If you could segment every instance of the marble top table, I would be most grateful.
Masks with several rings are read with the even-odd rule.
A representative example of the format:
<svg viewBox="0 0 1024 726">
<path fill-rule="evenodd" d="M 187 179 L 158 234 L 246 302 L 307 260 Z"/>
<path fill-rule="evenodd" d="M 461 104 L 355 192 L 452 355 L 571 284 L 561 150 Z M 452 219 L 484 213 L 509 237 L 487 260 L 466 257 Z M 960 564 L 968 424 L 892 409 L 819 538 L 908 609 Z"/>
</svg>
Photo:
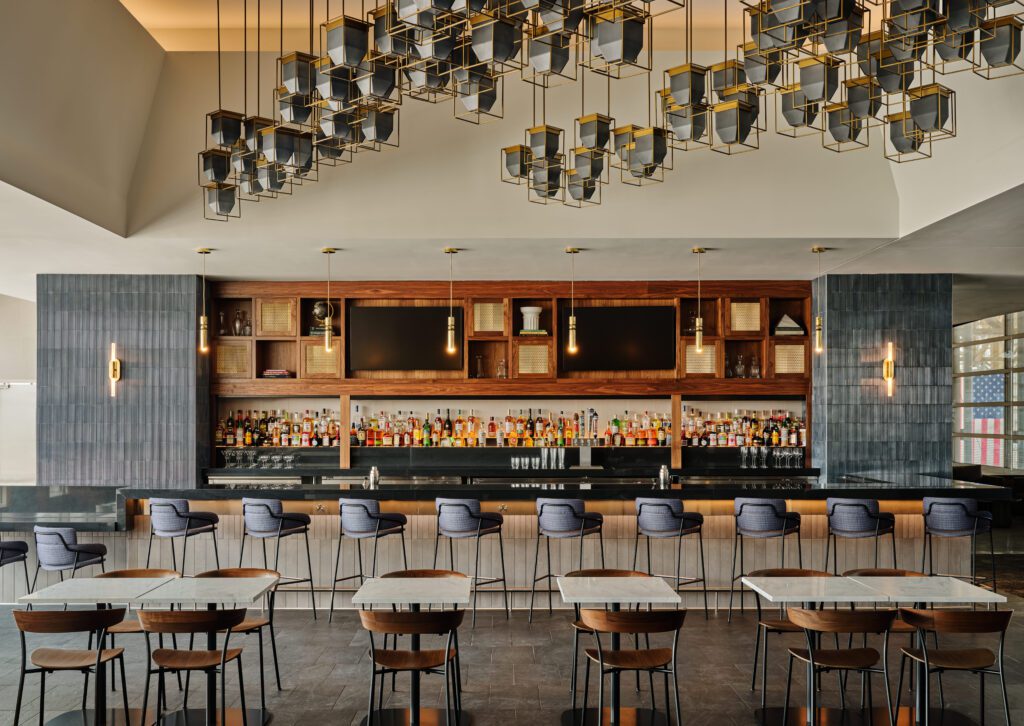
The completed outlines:
<svg viewBox="0 0 1024 726">
<path fill-rule="evenodd" d="M 907 577 L 868 577 L 855 576 L 848 578 L 885 594 L 892 603 L 972 604 L 1005 603 L 1008 598 L 997 593 L 949 576 Z"/>
<path fill-rule="evenodd" d="M 395 577 L 368 579 L 352 597 L 352 605 L 378 605 L 382 606 L 405 605 L 415 606 L 430 605 L 466 605 L 470 602 L 471 586 L 471 579 L 467 577 L 412 578 Z"/>
<path fill-rule="evenodd" d="M 662 577 L 557 577 L 557 583 L 564 602 L 575 606 L 592 605 L 604 606 L 613 611 L 619 611 L 622 605 L 650 605 L 663 604 L 678 605 L 681 601 L 680 595 Z M 610 680 L 609 705 L 602 714 L 595 709 L 588 709 L 583 716 L 583 723 L 608 723 L 614 726 L 627 723 L 641 723 L 653 726 L 668 723 L 667 714 L 650 709 L 622 708 L 620 704 L 620 673 L 612 672 L 609 676 Z M 562 712 L 561 721 L 563 726 L 580 724 L 579 716 L 574 710 Z M 610 636 L 611 650 L 619 650 L 621 643 L 621 635 L 613 632 Z"/>
<path fill-rule="evenodd" d="M 851 578 L 843 577 L 754 577 L 744 576 L 741 582 L 769 602 L 782 604 L 791 603 L 888 603 L 892 600 L 887 594 Z"/>
<path fill-rule="evenodd" d="M 169 603 L 184 605 L 204 605 L 210 608 L 218 603 L 251 605 L 256 603 L 278 583 L 279 579 L 274 577 L 254 577 L 250 578 L 173 578 L 135 598 L 132 603 L 142 605 L 151 605 Z"/>
<path fill-rule="evenodd" d="M 469 605 L 472 579 L 468 577 L 445 576 L 441 577 L 401 577 L 373 578 L 366 580 L 352 598 L 353 605 L 393 607 L 408 606 L 411 611 L 418 611 L 424 606 Z M 392 708 L 374 711 L 373 722 L 379 726 L 417 726 L 421 724 L 447 723 L 445 710 L 421 706 L 419 672 L 414 670 L 410 672 L 410 704 L 408 709 Z M 471 716 L 463 710 L 460 717 L 451 719 L 450 723 L 459 726 L 470 724 Z M 420 649 L 420 635 L 411 635 L 410 640 L 410 649 L 415 651 Z M 361 723 L 368 724 L 368 716 Z"/>
<path fill-rule="evenodd" d="M 170 576 L 150 578 L 81 578 L 69 579 L 54 584 L 33 593 L 18 597 L 18 603 L 36 605 L 93 604 L 107 603 L 122 604 L 136 604 L 143 595 L 176 578 Z"/>
</svg>

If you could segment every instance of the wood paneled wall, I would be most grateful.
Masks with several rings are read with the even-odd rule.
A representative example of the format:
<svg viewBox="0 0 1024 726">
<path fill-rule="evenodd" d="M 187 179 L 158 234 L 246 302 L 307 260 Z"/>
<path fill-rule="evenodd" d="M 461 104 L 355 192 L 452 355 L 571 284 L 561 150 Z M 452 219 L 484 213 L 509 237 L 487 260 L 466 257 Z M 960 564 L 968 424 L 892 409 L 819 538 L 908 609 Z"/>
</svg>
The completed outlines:
<svg viewBox="0 0 1024 726">
<path fill-rule="evenodd" d="M 712 607 L 727 608 L 734 530 L 731 502 L 688 502 L 688 508 L 705 513 L 704 544 Z M 506 512 L 504 530 L 505 564 L 515 608 L 527 607 L 536 547 L 536 519 L 535 515 Z M 328 606 L 338 535 L 338 516 L 326 513 L 313 516 L 310 545 L 318 608 Z M 145 566 L 150 524 L 146 516 L 136 516 L 134 529 L 128 533 L 80 534 L 81 542 L 103 542 L 109 549 L 107 569 Z M 635 517 L 629 510 L 633 502 L 624 502 L 619 514 L 605 514 L 604 543 L 607 568 L 633 568 Z M 910 505 L 897 513 L 897 551 L 901 568 L 916 569 L 921 565 L 923 525 L 918 502 L 899 503 Z M 432 513 L 411 514 L 405 538 L 410 568 L 431 567 L 437 523 Z M 823 568 L 826 522 L 824 513 L 805 513 L 802 538 L 803 565 L 812 568 Z M 969 572 L 969 541 L 935 539 L 935 571 L 959 573 Z M 221 566 L 238 566 L 243 520 L 239 514 L 223 514 L 218 535 Z M 838 570 L 874 564 L 872 540 L 839 540 Z M 306 576 L 306 557 L 302 536 L 282 540 L 279 569 L 284 576 Z M 746 540 L 746 571 L 779 565 L 779 540 Z M 189 540 L 186 575 L 216 567 L 210 536 L 200 535 Z M 579 540 L 551 540 L 553 570 L 560 575 L 578 567 Z M 654 573 L 667 574 L 674 572 L 677 540 L 655 540 L 651 542 Z M 9 603 L 25 591 L 20 565 L 0 568 L 0 602 Z M 399 536 L 382 538 L 378 555 L 378 572 L 403 569 Z M 481 574 L 498 574 L 501 570 L 497 537 L 484 537 L 481 552 Z M 455 541 L 455 569 L 472 573 L 474 540 Z M 684 539 L 683 574 L 693 575 L 699 572 L 697 539 Z M 356 542 L 346 538 L 342 543 L 341 576 L 356 573 Z M 152 567 L 171 567 L 170 541 L 154 539 Z M 308 593 L 282 592 L 278 601 L 281 608 L 308 608 Z M 584 545 L 584 567 L 600 566 L 598 538 L 588 536 Z M 243 564 L 262 567 L 260 542 L 247 537 Z M 796 541 L 791 536 L 786 543 L 786 564 L 797 565 Z M 480 593 L 480 607 L 501 607 L 500 595 Z M 890 566 L 889 537 L 884 537 L 880 549 L 880 566 Z M 683 596 L 687 607 L 700 607 L 701 595 L 696 591 Z M 350 580 L 337 603 L 350 608 L 352 584 Z M 39 587 L 57 581 L 56 573 L 40 573 Z M 447 540 L 443 540 L 438 566 L 448 567 Z M 3 533 L 2 539 L 31 539 L 31 533 Z M 370 567 L 370 549 L 363 541 L 365 569 Z M 540 554 L 540 573 L 546 571 L 543 541 Z M 540 589 L 537 604 L 547 606 L 546 592 Z M 271 567 L 274 560 L 274 541 L 267 544 Z M 562 607 L 557 591 L 553 595 L 554 607 Z M 753 607 L 752 596 L 746 595 L 745 606 Z M 34 551 L 30 555 L 30 576 L 34 566 Z M 638 569 L 647 569 L 642 555 Z M 180 555 L 181 540 L 174 542 Z"/>
</svg>

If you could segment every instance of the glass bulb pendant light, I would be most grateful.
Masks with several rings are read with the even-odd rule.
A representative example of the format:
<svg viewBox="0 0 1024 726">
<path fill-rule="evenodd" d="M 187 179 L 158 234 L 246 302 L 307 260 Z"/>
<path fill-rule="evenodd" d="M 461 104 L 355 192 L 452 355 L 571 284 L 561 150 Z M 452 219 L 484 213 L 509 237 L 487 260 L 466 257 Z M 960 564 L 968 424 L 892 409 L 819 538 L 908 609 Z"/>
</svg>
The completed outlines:
<svg viewBox="0 0 1024 726">
<path fill-rule="evenodd" d="M 331 276 L 331 257 L 338 249 L 330 247 L 321 248 L 321 253 L 325 255 L 327 260 L 327 284 L 326 315 L 323 320 L 324 330 L 324 352 L 331 353 L 333 349 L 333 316 L 334 310 L 330 292 Z"/>
<path fill-rule="evenodd" d="M 213 250 L 204 247 L 196 249 L 196 253 L 202 256 L 202 302 L 201 313 L 199 319 L 199 342 L 198 351 L 204 354 L 209 351 L 209 328 L 206 301 L 206 258 Z"/>
<path fill-rule="evenodd" d="M 568 354 L 574 355 L 578 352 L 577 337 L 577 326 L 574 303 L 575 259 L 575 255 L 580 252 L 580 248 L 572 247 L 566 247 L 564 252 L 570 256 L 571 277 L 570 296 L 570 313 L 568 321 L 568 341 L 566 350 Z"/>
<path fill-rule="evenodd" d="M 816 354 L 820 354 L 824 351 L 823 334 L 823 319 L 820 313 L 820 301 L 815 301 L 817 311 L 814 326 L 814 349 Z M 826 248 L 819 246 L 814 246 L 811 251 L 818 257 L 818 278 L 821 278 L 821 254 L 825 252 Z"/>
<path fill-rule="evenodd" d="M 446 247 L 443 251 L 449 258 L 449 315 L 447 318 L 446 353 L 453 356 L 458 350 L 456 343 L 455 322 L 453 300 L 453 256 L 458 253 L 458 248 Z"/>
<path fill-rule="evenodd" d="M 699 354 L 703 352 L 703 321 L 701 309 L 701 259 L 700 255 L 706 254 L 706 249 L 701 247 L 695 247 L 690 251 L 697 256 L 697 278 L 698 286 L 697 315 L 695 321 L 695 352 Z"/>
</svg>

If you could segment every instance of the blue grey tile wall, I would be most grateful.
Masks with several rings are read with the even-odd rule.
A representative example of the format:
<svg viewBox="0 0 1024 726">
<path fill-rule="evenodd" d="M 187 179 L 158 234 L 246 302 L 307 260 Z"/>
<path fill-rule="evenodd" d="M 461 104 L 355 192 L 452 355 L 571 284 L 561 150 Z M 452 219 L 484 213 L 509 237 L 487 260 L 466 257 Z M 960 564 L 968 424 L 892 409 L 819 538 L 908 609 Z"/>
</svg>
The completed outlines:
<svg viewBox="0 0 1024 726">
<path fill-rule="evenodd" d="M 952 475 L 952 393 L 952 275 L 827 275 L 813 281 L 813 295 L 824 316 L 825 351 L 813 359 L 812 460 L 822 470 L 822 481 L 836 481 L 845 476 L 860 476 L 895 481 L 906 475 L 925 474 Z M 888 398 L 882 375 L 882 362 L 888 341 L 894 343 L 895 381 L 893 398 Z"/>
<path fill-rule="evenodd" d="M 42 275 L 37 278 L 38 349 L 37 358 L 37 480 L 40 485 L 91 486 L 146 486 L 171 489 L 195 487 L 208 456 L 209 426 L 209 365 L 197 352 L 197 319 L 202 281 L 194 275 Z M 107 362 L 112 341 L 124 366 L 115 399 L 109 396 Z"/>
</svg>

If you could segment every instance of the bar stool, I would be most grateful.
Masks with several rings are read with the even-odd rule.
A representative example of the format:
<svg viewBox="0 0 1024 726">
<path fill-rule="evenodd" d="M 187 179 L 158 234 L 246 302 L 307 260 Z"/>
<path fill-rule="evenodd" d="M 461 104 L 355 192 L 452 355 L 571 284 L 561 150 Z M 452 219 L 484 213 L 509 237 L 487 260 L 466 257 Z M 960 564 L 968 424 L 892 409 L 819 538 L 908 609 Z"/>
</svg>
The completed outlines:
<svg viewBox="0 0 1024 726">
<path fill-rule="evenodd" d="M 26 589 L 26 594 L 32 593 L 32 588 L 29 578 L 27 565 L 28 555 L 28 543 L 20 540 L 0 540 L 0 567 L 21 562 L 23 565 L 23 571 Z"/>
<path fill-rule="evenodd" d="M 308 583 L 314 620 L 317 619 L 316 604 L 308 533 L 311 523 L 310 515 L 303 513 L 284 512 L 282 502 L 276 499 L 243 498 L 242 503 L 244 526 L 239 557 L 239 568 L 242 568 L 246 535 L 260 540 L 262 547 L 264 571 L 268 568 L 266 541 L 271 538 L 275 539 L 275 556 L 274 573 L 278 570 L 281 541 L 284 537 L 300 534 L 304 536 L 307 559 L 308 578 L 285 578 L 289 584 Z"/>
<path fill-rule="evenodd" d="M 635 505 L 637 514 L 636 533 L 634 548 L 633 569 L 636 570 L 639 552 L 640 536 L 646 537 L 647 569 L 648 575 L 652 574 L 651 539 L 677 538 L 678 542 L 675 575 L 656 575 L 665 579 L 674 579 L 677 591 L 682 583 L 691 584 L 702 583 L 703 590 L 705 619 L 708 619 L 708 597 L 702 531 L 704 519 L 702 514 L 694 512 L 685 512 L 683 503 L 680 499 L 636 498 Z M 694 534 L 698 538 L 701 572 L 701 577 L 681 576 L 681 560 L 683 545 L 683 538 Z"/>
<path fill-rule="evenodd" d="M 922 552 L 921 570 L 935 576 L 932 546 L 932 537 L 949 538 L 970 537 L 971 553 L 970 576 L 951 575 L 963 579 L 968 579 L 973 585 L 984 579 L 978 576 L 976 570 L 977 535 L 987 533 L 989 537 L 991 558 L 991 589 L 996 592 L 996 566 L 994 554 L 993 522 L 991 512 L 980 511 L 976 500 L 968 498 L 950 498 L 924 497 L 923 502 L 923 511 L 925 540 Z M 928 570 L 924 569 L 927 554 Z"/>
<path fill-rule="evenodd" d="M 37 567 L 29 591 L 34 591 L 40 569 L 47 571 L 57 571 L 62 581 L 64 577 L 64 572 L 70 571 L 72 577 L 80 569 L 98 564 L 103 571 L 107 550 L 104 544 L 78 544 L 77 539 L 77 532 L 72 528 L 36 526 L 33 528 L 36 547 Z"/>
<path fill-rule="evenodd" d="M 760 594 L 756 594 L 757 620 L 750 691 L 755 691 L 758 668 L 758 649 L 761 648 L 761 708 L 766 708 L 766 685 L 768 665 L 768 634 L 780 635 L 798 633 L 802 632 L 802 628 L 792 622 L 780 611 L 777 617 L 767 617 L 763 614 Z M 832 577 L 830 572 L 807 569 L 787 568 L 773 568 L 750 572 L 748 577 Z"/>
<path fill-rule="evenodd" d="M 214 513 L 209 512 L 191 511 L 189 501 L 185 499 L 151 498 L 149 503 L 151 528 L 147 552 L 146 568 L 150 566 L 151 552 L 154 536 L 170 539 L 173 569 L 178 570 L 174 545 L 174 539 L 179 537 L 183 538 L 181 575 L 185 577 L 186 553 L 188 538 L 205 533 L 212 534 L 216 566 L 220 568 L 216 533 L 219 517 Z"/>
<path fill-rule="evenodd" d="M 226 719 L 226 672 L 228 663 L 236 662 L 242 713 L 246 710 L 242 662 L 242 648 L 229 648 L 230 636 L 246 617 L 246 609 L 234 609 L 187 611 L 168 611 L 142 610 L 138 611 L 139 620 L 146 635 L 146 677 L 142 713 L 147 712 L 152 674 L 158 677 L 155 723 L 161 723 L 162 711 L 167 708 L 165 674 L 198 671 L 208 675 L 212 673 L 220 675 L 220 708 L 223 724 Z M 224 632 L 223 644 L 220 650 L 185 650 L 160 648 L 152 650 L 150 634 L 185 634 L 193 636 L 212 632 Z M 207 722 L 212 724 L 211 715 L 207 713 Z"/>
<path fill-rule="evenodd" d="M 61 672 L 76 671 L 86 675 L 116 660 L 121 662 L 122 697 L 126 724 L 129 720 L 128 701 L 123 660 L 123 648 L 106 648 L 106 630 L 123 619 L 126 611 L 122 608 L 73 611 L 41 611 L 13 610 L 13 617 L 20 633 L 21 649 L 21 664 L 13 723 L 18 725 L 26 675 L 38 673 L 40 677 L 39 706 L 39 723 L 43 724 L 45 711 L 46 675 Z M 30 655 L 27 650 L 26 634 L 67 634 L 88 633 L 91 641 L 93 633 L 97 634 L 96 648 L 80 649 L 56 648 L 36 648 Z M 105 688 L 97 699 L 105 701 Z M 87 679 L 84 692 L 88 691 Z M 26 666 L 30 661 L 33 667 Z"/>
<path fill-rule="evenodd" d="M 256 633 L 258 637 L 261 708 L 265 715 L 267 709 L 265 695 L 264 630 L 268 630 L 272 651 L 277 691 L 282 690 L 274 624 L 275 606 L 277 587 L 276 584 L 265 596 L 267 608 L 267 616 L 248 616 L 232 629 L 234 633 L 245 634 Z M 197 574 L 195 578 L 245 578 L 268 577 L 280 579 L 279 573 L 275 570 L 239 567 L 209 571 Z"/>
<path fill-rule="evenodd" d="M 895 515 L 888 512 L 880 512 L 878 499 L 836 498 L 829 497 L 826 501 L 828 528 L 824 564 L 827 569 L 830 550 L 832 545 L 833 573 L 838 575 L 838 538 L 855 539 L 874 538 L 874 567 L 878 568 L 879 540 L 884 535 L 889 535 L 891 539 L 893 568 L 898 570 L 895 536 Z"/>
<path fill-rule="evenodd" d="M 923 687 L 922 703 L 929 703 L 930 689 L 929 682 L 931 674 L 952 671 L 972 673 L 979 675 L 981 720 L 984 724 L 985 696 L 985 675 L 998 675 L 1000 684 L 1006 724 L 1011 726 L 1003 656 L 1006 633 L 1013 611 L 950 611 L 901 608 L 900 613 L 902 619 L 919 630 L 918 647 L 902 648 L 896 708 L 898 712 L 905 664 L 908 659 L 923 666 L 924 677 L 919 687 Z M 959 635 L 998 634 L 998 649 L 994 652 L 989 648 L 979 647 L 972 637 L 966 648 L 938 648 L 938 634 L 947 635 Z M 925 636 L 928 632 L 935 634 L 936 646 L 929 649 Z M 926 716 L 922 723 L 929 724 Z"/>
<path fill-rule="evenodd" d="M 537 541 L 528 621 L 532 623 L 537 581 L 556 579 L 557 575 L 551 572 L 550 540 L 579 538 L 580 542 L 579 569 L 583 569 L 583 547 L 585 536 L 594 534 L 598 535 L 600 545 L 601 567 L 605 567 L 605 560 L 603 544 L 603 516 L 599 513 L 589 513 L 585 511 L 585 502 L 580 499 L 538 498 L 536 502 L 537 516 Z M 545 540 L 548 573 L 539 577 L 537 576 L 539 560 L 540 543 L 542 536 Z M 549 614 L 552 613 L 552 588 L 548 585 Z"/>
<path fill-rule="evenodd" d="M 396 534 L 400 535 L 404 569 L 409 569 L 404 536 L 404 529 L 408 519 L 402 513 L 381 513 L 379 501 L 372 499 L 358 499 L 340 498 L 339 503 L 339 533 L 331 595 L 329 622 L 332 622 L 337 583 L 357 578 L 361 586 L 366 578 L 363 569 L 361 543 L 362 539 L 373 539 L 373 551 L 371 572 L 370 577 L 376 577 L 378 543 L 381 538 Z M 356 540 L 358 573 L 354 575 L 338 578 L 341 557 L 343 536 Z"/>
<path fill-rule="evenodd" d="M 594 634 L 596 648 L 587 648 L 583 705 L 583 713 L 586 714 L 589 694 L 589 679 L 591 663 L 597 663 L 599 678 L 598 714 L 602 714 L 604 705 L 604 677 L 609 674 L 633 671 L 664 675 L 666 716 L 670 711 L 669 700 L 669 684 L 670 678 L 674 689 L 675 719 L 676 726 L 681 725 L 681 713 L 676 662 L 679 636 L 686 614 L 686 610 L 622 612 L 613 612 L 600 609 L 581 609 L 580 614 L 582 624 Z M 623 634 L 632 634 L 636 637 L 662 633 L 673 633 L 672 648 L 650 648 L 630 650 L 617 650 L 613 644 L 608 650 L 602 647 L 600 633 L 607 633 L 614 637 Z M 654 705 L 654 689 L 650 694 Z"/>
<path fill-rule="evenodd" d="M 435 540 L 433 567 L 437 568 L 439 543 L 442 537 L 448 538 L 450 566 L 455 571 L 454 550 L 454 540 L 459 539 L 475 538 L 474 570 L 472 575 L 473 591 L 473 627 L 476 623 L 478 585 L 484 585 L 501 583 L 507 620 L 510 615 L 502 536 L 503 516 L 495 512 L 482 512 L 480 501 L 476 499 L 435 498 L 435 505 L 437 516 L 437 532 Z M 501 577 L 479 576 L 481 538 L 493 534 L 497 535 L 501 560 Z"/>
<path fill-rule="evenodd" d="M 464 617 L 465 611 L 460 610 L 431 612 L 376 612 L 360 609 L 359 614 L 362 626 L 369 634 L 370 645 L 371 679 L 366 724 L 370 726 L 374 724 L 374 706 L 377 678 L 396 673 L 413 671 L 441 675 L 445 678 L 446 723 L 452 723 L 451 713 L 455 715 L 454 724 L 461 721 L 461 689 L 454 666 L 459 651 L 455 635 Z M 377 649 L 374 633 L 394 636 L 396 643 L 398 635 L 410 635 L 417 641 L 420 636 L 438 635 L 444 638 L 444 648 L 421 650 L 415 642 L 413 650 L 388 649 L 386 645 Z M 382 709 L 383 691 L 378 700 L 378 709 Z M 419 703 L 412 703 L 413 708 L 419 708 Z M 413 699 L 418 698 L 418 693 L 414 692 Z"/>
<path fill-rule="evenodd" d="M 888 673 L 888 648 L 889 630 L 896 613 L 892 610 L 807 610 L 799 608 L 789 608 L 787 614 L 789 620 L 805 632 L 806 648 L 790 648 L 785 702 L 782 723 L 787 723 L 794 659 L 807 663 L 807 711 L 813 715 L 818 709 L 818 674 L 835 671 L 840 674 L 840 693 L 845 711 L 844 675 L 850 672 L 861 673 L 870 709 L 872 701 L 870 676 L 874 674 L 882 674 L 890 726 L 895 726 Z M 839 634 L 860 635 L 883 634 L 882 652 L 866 647 L 842 649 L 838 647 Z M 823 633 L 836 635 L 836 649 L 820 648 L 820 637 Z M 809 718 L 809 723 L 814 723 L 817 719 Z"/>
<path fill-rule="evenodd" d="M 731 622 L 735 587 L 736 581 L 746 575 L 744 568 L 744 538 L 765 539 L 779 538 L 780 542 L 781 555 L 780 567 L 785 568 L 785 539 L 787 535 L 795 534 L 797 539 L 798 553 L 798 566 L 802 569 L 802 547 L 800 535 L 801 518 L 799 513 L 787 512 L 785 500 L 772 498 L 738 498 L 734 499 L 735 530 L 730 590 L 728 622 Z M 740 573 L 736 573 L 737 553 L 739 557 Z M 741 588 L 741 606 L 743 593 Z"/>
</svg>

